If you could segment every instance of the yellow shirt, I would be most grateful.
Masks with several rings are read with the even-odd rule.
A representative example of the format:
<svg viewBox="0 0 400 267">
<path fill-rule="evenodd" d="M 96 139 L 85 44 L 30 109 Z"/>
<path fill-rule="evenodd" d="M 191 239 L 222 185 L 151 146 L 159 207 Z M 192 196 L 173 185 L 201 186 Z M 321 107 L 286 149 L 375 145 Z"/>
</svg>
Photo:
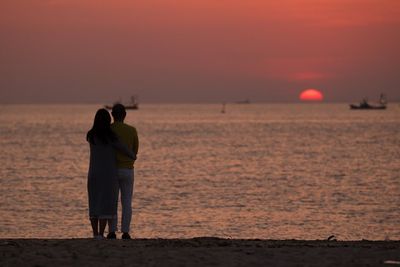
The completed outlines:
<svg viewBox="0 0 400 267">
<path fill-rule="evenodd" d="M 135 128 L 122 122 L 115 122 L 111 124 L 111 128 L 117 136 L 122 143 L 128 146 L 128 148 L 132 150 L 135 155 L 138 153 L 139 142 L 137 132 Z M 117 159 L 117 167 L 120 168 L 125 168 L 132 169 L 135 161 L 122 153 L 117 151 L 116 157 Z"/>
</svg>

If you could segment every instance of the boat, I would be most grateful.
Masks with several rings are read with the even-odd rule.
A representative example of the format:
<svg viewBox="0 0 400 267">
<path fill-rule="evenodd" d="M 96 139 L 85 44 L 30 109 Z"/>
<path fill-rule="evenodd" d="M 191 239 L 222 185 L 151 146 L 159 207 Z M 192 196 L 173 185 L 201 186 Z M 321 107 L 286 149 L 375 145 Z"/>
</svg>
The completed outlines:
<svg viewBox="0 0 400 267">
<path fill-rule="evenodd" d="M 123 104 L 125 108 L 125 109 L 130 110 L 135 110 L 139 109 L 138 97 L 136 96 L 131 96 L 131 100 L 129 104 L 124 104 L 119 101 L 115 102 L 114 105 L 116 104 Z M 113 105 L 105 105 L 105 108 L 111 110 L 113 106 Z"/>
<path fill-rule="evenodd" d="M 226 103 L 223 103 L 222 106 L 221 113 L 224 113 L 222 114 L 226 113 L 226 111 L 225 106 L 226 108 Z"/>
<path fill-rule="evenodd" d="M 244 99 L 246 100 L 237 101 L 234 103 L 239 104 L 250 104 L 250 100 L 248 99 Z"/>
<path fill-rule="evenodd" d="M 381 94 L 380 97 L 379 103 L 376 105 L 369 104 L 367 99 L 365 97 L 358 105 L 356 104 L 350 104 L 350 109 L 354 109 L 361 110 L 359 109 L 366 110 L 382 110 L 387 108 L 386 104 L 387 104 L 386 98 L 384 94 Z"/>
</svg>

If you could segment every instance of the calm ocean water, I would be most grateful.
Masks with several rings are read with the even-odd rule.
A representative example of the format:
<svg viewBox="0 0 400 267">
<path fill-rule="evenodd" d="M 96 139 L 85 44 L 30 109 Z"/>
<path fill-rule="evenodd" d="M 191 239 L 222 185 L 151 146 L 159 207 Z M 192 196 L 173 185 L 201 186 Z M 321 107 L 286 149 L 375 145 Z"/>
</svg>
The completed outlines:
<svg viewBox="0 0 400 267">
<path fill-rule="evenodd" d="M 351 111 L 346 104 L 273 104 L 227 105 L 225 114 L 220 113 L 221 105 L 143 105 L 140 110 L 128 112 L 127 122 L 137 127 L 141 143 L 135 173 L 133 232 L 134 237 L 187 238 L 197 236 L 212 236 L 237 238 L 300 239 L 324 239 L 333 234 L 340 240 L 373 239 L 400 239 L 400 104 L 391 104 L 386 111 Z M 91 229 L 88 221 L 86 179 L 89 152 L 85 136 L 93 121 L 94 114 L 101 105 L 1 105 L 0 110 L 0 238 L 17 237 L 53 238 L 76 237 L 90 237 Z"/>
</svg>

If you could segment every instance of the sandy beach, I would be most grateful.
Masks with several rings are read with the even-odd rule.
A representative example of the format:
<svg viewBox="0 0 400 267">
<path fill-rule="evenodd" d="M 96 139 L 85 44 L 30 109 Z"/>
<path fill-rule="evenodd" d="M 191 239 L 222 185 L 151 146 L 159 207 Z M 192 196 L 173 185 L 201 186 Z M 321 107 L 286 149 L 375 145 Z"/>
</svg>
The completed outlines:
<svg viewBox="0 0 400 267">
<path fill-rule="evenodd" d="M 0 266 L 400 266 L 400 241 L 319 241 L 283 240 L 262 240 L 224 239 L 204 237 L 189 239 L 144 239 L 122 240 L 62 239 L 0 239 Z"/>
</svg>

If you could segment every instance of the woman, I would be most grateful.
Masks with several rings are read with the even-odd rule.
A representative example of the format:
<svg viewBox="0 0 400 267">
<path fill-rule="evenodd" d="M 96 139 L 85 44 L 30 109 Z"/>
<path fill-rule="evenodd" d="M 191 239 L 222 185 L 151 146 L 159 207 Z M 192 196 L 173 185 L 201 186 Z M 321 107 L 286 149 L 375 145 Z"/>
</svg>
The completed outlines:
<svg viewBox="0 0 400 267">
<path fill-rule="evenodd" d="M 118 141 L 117 137 L 112 131 L 110 127 L 111 122 L 111 118 L 108 111 L 104 109 L 99 109 L 96 113 L 94 120 L 93 127 L 87 132 L 87 140 L 90 145 L 90 159 L 88 175 L 88 185 L 89 213 L 94 239 L 103 239 L 104 232 L 107 222 L 111 225 L 111 220 L 117 215 L 117 198 L 118 194 L 117 179 L 117 173 L 115 148 L 132 158 L 136 158 L 133 152 L 128 150 L 128 148 Z"/>
</svg>

